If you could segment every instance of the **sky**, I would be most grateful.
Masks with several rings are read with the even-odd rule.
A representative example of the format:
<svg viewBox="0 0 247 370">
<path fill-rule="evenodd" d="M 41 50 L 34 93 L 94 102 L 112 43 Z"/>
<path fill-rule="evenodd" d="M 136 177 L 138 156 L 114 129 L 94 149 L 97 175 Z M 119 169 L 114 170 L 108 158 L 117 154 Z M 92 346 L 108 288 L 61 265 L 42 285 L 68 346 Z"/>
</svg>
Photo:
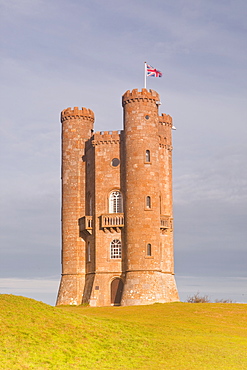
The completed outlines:
<svg viewBox="0 0 247 370">
<path fill-rule="evenodd" d="M 127 90 L 144 87 L 144 60 L 163 72 L 163 78 L 147 78 L 147 87 L 159 92 L 162 104 L 159 112 L 170 114 L 177 129 L 173 131 L 173 172 L 175 271 L 181 301 L 198 292 L 213 299 L 231 299 L 236 302 L 247 303 L 247 59 L 247 28 L 246 24 L 247 4 L 246 0 L 155 0 L 151 1 L 141 0 L 0 0 L 1 83 L 0 188 L 1 199 L 0 210 L 1 246 L 0 255 L 0 293 L 23 295 L 54 305 L 61 273 L 60 257 L 61 253 L 60 219 L 61 199 L 60 183 L 61 153 L 60 145 L 61 133 L 60 112 L 67 107 L 82 106 L 93 110 L 96 117 L 95 130 L 122 130 L 122 117 L 121 96 Z"/>
</svg>

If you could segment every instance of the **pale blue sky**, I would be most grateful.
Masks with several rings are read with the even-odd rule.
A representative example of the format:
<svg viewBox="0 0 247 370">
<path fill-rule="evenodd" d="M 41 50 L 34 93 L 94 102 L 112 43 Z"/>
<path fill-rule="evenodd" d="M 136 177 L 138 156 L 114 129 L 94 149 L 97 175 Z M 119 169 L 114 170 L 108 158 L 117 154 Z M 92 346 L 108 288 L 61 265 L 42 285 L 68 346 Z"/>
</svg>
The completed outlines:
<svg viewBox="0 0 247 370">
<path fill-rule="evenodd" d="M 172 115 L 177 129 L 173 134 L 174 215 L 175 219 L 175 262 L 178 285 L 183 300 L 188 289 L 188 278 L 195 290 L 209 295 L 213 287 L 212 281 L 219 282 L 219 298 L 231 295 L 247 302 L 247 226 L 247 144 L 247 79 L 246 24 L 247 2 L 243 0 L 152 0 L 119 1 L 99 0 L 82 1 L 76 0 L 0 0 L 1 34 L 1 160 L 1 223 L 0 291 L 26 295 L 54 304 L 60 273 L 60 111 L 66 107 L 84 106 L 93 110 L 96 117 L 95 130 L 117 130 L 122 128 L 121 96 L 126 90 L 143 87 L 143 62 L 146 61 L 163 72 L 163 78 L 149 78 L 146 86 L 159 92 L 162 104 L 160 111 Z"/>
</svg>

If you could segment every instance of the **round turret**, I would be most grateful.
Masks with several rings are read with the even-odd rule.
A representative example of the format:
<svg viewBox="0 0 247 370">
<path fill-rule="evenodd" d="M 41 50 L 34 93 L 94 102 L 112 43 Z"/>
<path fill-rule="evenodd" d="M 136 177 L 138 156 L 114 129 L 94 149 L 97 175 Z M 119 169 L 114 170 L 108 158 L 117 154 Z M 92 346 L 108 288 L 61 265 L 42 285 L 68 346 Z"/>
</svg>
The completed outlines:
<svg viewBox="0 0 247 370">
<path fill-rule="evenodd" d="M 76 107 L 72 109 L 68 108 L 61 112 L 62 132 L 62 278 L 58 295 L 57 304 L 80 304 L 82 300 L 82 294 L 85 281 L 85 242 L 79 235 L 79 227 L 78 222 L 79 218 L 85 215 L 85 164 L 82 159 L 85 151 L 85 142 L 90 139 L 92 133 L 94 120 L 94 113 L 89 109 Z"/>
<path fill-rule="evenodd" d="M 77 108 L 79 107 L 74 107 L 74 109 L 69 108 L 65 109 L 61 112 L 61 122 L 72 119 L 81 118 L 89 121 L 93 123 L 94 121 L 94 113 L 92 110 L 82 107 L 82 109 Z"/>
<path fill-rule="evenodd" d="M 125 134 L 124 138 L 125 168 L 125 235 L 126 253 L 125 257 L 126 275 L 126 282 L 124 290 L 122 303 L 125 305 L 132 304 L 146 304 L 152 302 L 154 293 L 150 292 L 148 294 L 142 285 L 151 284 L 156 273 L 161 271 L 160 262 L 160 203 L 159 172 L 160 168 L 159 163 L 159 124 L 158 107 L 159 95 L 155 91 L 142 89 L 141 93 L 136 89 L 131 92 L 127 91 L 123 96 L 124 120 L 124 130 Z M 156 285 L 152 291 L 158 291 Z"/>
</svg>

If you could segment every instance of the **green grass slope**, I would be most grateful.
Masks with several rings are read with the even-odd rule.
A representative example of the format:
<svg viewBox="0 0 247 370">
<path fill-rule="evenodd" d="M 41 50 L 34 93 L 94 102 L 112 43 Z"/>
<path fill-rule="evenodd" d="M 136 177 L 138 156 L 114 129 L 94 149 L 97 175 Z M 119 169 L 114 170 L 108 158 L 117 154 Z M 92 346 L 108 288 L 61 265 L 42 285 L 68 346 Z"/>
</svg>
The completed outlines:
<svg viewBox="0 0 247 370">
<path fill-rule="evenodd" d="M 8 370 L 23 369 L 55 369 L 59 370 L 68 369 L 175 369 L 184 370 L 203 369 L 207 370 L 230 369 L 247 369 L 247 305 L 237 304 L 206 303 L 200 304 L 178 303 L 156 304 L 149 306 L 115 307 L 94 308 L 86 307 L 52 307 L 45 304 L 31 299 L 9 295 L 0 295 L 0 369 Z"/>
</svg>

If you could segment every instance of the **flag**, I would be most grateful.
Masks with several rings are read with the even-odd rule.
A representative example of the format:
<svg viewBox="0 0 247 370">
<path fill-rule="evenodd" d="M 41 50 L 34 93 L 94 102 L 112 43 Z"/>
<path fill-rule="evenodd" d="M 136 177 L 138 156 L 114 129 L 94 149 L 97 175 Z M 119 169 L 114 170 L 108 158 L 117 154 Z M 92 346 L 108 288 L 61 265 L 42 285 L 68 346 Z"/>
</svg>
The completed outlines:
<svg viewBox="0 0 247 370">
<path fill-rule="evenodd" d="M 154 68 L 150 65 L 147 64 L 146 67 L 146 74 L 147 76 L 156 77 L 162 77 L 162 72 L 161 72 Z"/>
</svg>

